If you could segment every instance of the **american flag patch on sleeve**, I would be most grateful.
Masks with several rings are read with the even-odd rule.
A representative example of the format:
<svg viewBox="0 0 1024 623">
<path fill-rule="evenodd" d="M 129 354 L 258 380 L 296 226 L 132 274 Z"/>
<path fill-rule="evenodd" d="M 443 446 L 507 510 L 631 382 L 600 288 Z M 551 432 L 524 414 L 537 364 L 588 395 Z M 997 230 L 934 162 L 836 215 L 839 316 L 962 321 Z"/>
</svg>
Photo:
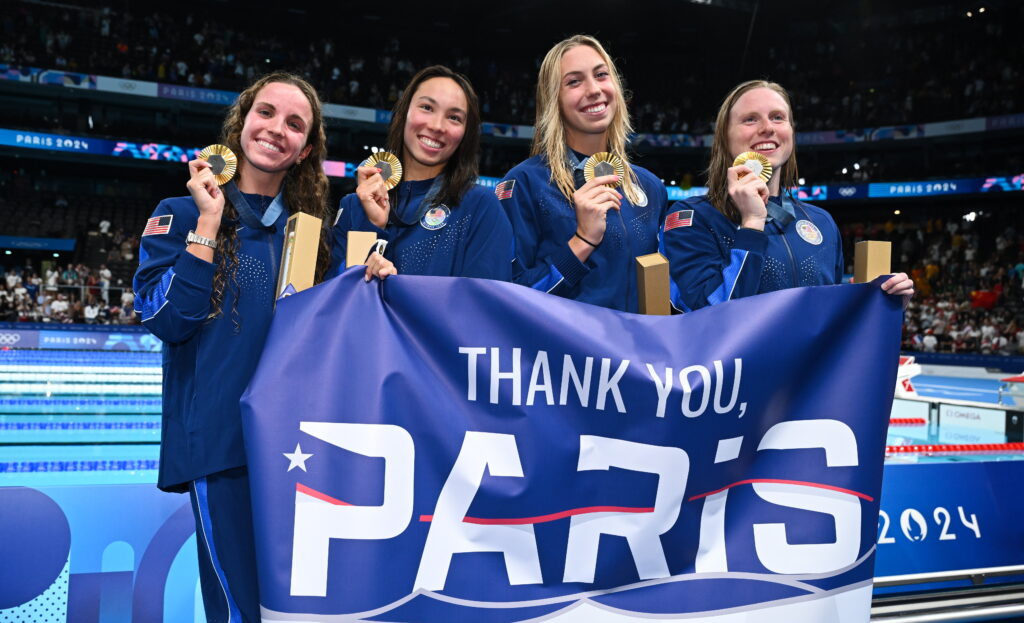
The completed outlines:
<svg viewBox="0 0 1024 623">
<path fill-rule="evenodd" d="M 666 217 L 664 230 L 668 231 L 675 228 L 682 227 L 688 227 L 692 225 L 693 215 L 693 210 L 681 210 L 670 214 Z"/>
<path fill-rule="evenodd" d="M 173 215 L 166 215 L 153 217 L 148 220 L 144 229 L 142 236 L 166 234 L 170 231 Z"/>
<path fill-rule="evenodd" d="M 515 179 L 512 180 L 507 180 L 500 183 L 495 186 L 495 194 L 499 200 L 509 199 L 512 195 L 515 183 Z"/>
</svg>

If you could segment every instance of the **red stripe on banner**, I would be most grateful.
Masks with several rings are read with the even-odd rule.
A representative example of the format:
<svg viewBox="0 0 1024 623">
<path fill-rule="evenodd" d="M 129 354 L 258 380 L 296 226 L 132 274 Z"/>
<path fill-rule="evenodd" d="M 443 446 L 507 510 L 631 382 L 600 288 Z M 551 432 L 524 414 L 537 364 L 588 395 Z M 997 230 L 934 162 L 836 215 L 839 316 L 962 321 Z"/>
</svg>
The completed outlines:
<svg viewBox="0 0 1024 623">
<path fill-rule="evenodd" d="M 606 506 L 595 506 L 568 510 L 546 515 L 522 518 L 487 518 L 465 517 L 462 522 L 481 525 L 522 525 L 542 523 L 553 521 L 576 515 L 604 512 L 635 513 L 652 513 L 655 508 Z M 433 515 L 421 515 L 418 521 L 430 523 L 433 519 Z"/>
<path fill-rule="evenodd" d="M 300 483 L 296 483 L 296 491 L 335 505 L 344 506 L 353 506 L 353 505 L 327 495 L 314 489 L 308 487 Z"/>
<path fill-rule="evenodd" d="M 776 479 L 750 479 L 736 482 L 716 490 L 693 496 L 688 501 L 692 501 L 703 498 L 740 485 L 758 483 L 790 484 L 830 490 L 855 496 L 868 501 L 874 501 L 874 498 L 865 494 L 847 489 L 826 484 L 803 481 Z"/>
</svg>

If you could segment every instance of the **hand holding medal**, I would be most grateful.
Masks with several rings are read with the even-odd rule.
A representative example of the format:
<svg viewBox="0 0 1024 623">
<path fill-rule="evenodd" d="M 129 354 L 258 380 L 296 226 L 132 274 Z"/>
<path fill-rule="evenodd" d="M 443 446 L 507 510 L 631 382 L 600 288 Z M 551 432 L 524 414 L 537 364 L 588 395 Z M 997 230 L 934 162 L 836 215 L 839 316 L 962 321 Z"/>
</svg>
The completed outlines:
<svg viewBox="0 0 1024 623">
<path fill-rule="evenodd" d="M 614 175 L 618 176 L 618 181 L 604 185 L 609 188 L 616 188 L 622 186 L 622 179 L 625 174 L 623 160 L 616 155 L 608 152 L 599 152 L 589 157 L 584 164 L 584 178 L 587 183 L 597 177 L 601 177 Z"/>
<path fill-rule="evenodd" d="M 401 161 L 393 154 L 381 151 L 374 154 L 364 161 L 357 170 L 357 183 L 356 194 L 360 201 L 369 220 L 376 226 L 383 229 L 387 224 L 390 207 L 388 193 L 392 189 L 401 181 L 403 171 Z"/>
<path fill-rule="evenodd" d="M 740 154 L 735 158 L 729 171 L 727 181 L 729 197 L 739 214 L 740 226 L 763 231 L 767 213 L 767 205 L 770 194 L 767 185 L 773 174 L 773 168 L 769 160 L 763 154 L 753 151 L 748 151 Z"/>
<path fill-rule="evenodd" d="M 232 179 L 237 170 L 237 156 L 225 145 L 213 144 L 200 151 L 197 158 L 189 162 L 190 180 L 186 185 L 202 216 L 214 217 L 218 222 L 224 206 L 224 197 L 220 187 Z"/>
<path fill-rule="evenodd" d="M 573 250 L 582 261 L 603 242 L 606 226 L 607 212 L 612 209 L 619 210 L 623 196 L 615 189 L 621 185 L 625 171 L 622 159 L 615 155 L 607 152 L 601 152 L 590 156 L 584 164 L 584 174 L 585 184 L 573 194 L 573 204 L 576 212 L 577 228 L 574 237 L 579 239 L 585 245 Z"/>
<path fill-rule="evenodd" d="M 756 175 L 758 175 L 766 184 L 770 181 L 773 174 L 773 168 L 766 156 L 754 151 L 747 151 L 737 156 L 733 163 L 732 167 L 744 166 Z M 746 173 L 740 173 L 739 177 L 743 177 Z"/>
</svg>

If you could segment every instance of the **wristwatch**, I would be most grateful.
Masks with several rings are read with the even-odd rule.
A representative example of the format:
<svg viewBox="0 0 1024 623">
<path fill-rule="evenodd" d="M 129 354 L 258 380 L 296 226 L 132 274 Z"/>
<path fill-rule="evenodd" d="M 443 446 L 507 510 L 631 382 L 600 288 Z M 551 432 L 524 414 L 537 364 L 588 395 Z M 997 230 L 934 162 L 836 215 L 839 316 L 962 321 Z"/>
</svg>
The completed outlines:
<svg viewBox="0 0 1024 623">
<path fill-rule="evenodd" d="M 201 236 L 192 231 L 187 234 L 186 243 L 189 244 L 194 243 L 206 246 L 212 249 L 216 249 L 217 245 L 216 240 Z"/>
</svg>

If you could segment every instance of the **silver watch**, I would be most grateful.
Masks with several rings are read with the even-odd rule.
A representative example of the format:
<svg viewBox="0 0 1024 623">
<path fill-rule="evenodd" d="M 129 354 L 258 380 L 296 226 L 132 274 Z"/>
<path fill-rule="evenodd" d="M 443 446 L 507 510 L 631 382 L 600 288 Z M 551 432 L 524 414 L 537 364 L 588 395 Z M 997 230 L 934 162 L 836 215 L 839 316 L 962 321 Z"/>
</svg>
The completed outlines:
<svg viewBox="0 0 1024 623">
<path fill-rule="evenodd" d="M 186 243 L 189 244 L 194 243 L 206 246 L 212 249 L 216 249 L 217 245 L 216 240 L 201 236 L 190 230 L 186 238 Z"/>
</svg>

